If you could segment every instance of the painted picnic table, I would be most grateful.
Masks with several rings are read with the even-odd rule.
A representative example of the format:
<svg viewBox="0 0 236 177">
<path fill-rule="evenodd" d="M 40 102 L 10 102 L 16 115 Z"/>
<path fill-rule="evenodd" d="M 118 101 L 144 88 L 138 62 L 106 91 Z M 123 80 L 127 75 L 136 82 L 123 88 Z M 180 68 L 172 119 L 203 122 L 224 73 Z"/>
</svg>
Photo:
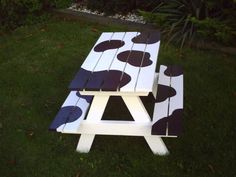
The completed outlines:
<svg viewBox="0 0 236 177">
<path fill-rule="evenodd" d="M 72 81 L 69 87 L 71 91 L 59 112 L 49 128 L 64 133 L 81 134 L 77 148 L 78 152 L 89 152 L 93 142 L 95 135 L 116 135 L 139 136 L 143 136 L 151 149 L 153 153 L 162 155 L 169 153 L 161 137 L 163 136 L 176 137 L 180 128 L 175 129 L 172 134 L 168 134 L 167 122 L 169 121 L 168 116 L 170 117 L 177 110 L 177 116 L 182 111 L 183 103 L 173 104 L 175 108 L 171 111 L 166 111 L 169 107 L 170 97 L 175 95 L 180 98 L 182 97 L 181 93 L 176 95 L 171 92 L 165 93 L 161 91 L 157 94 L 159 74 L 155 73 L 160 43 L 160 33 L 156 31 L 149 32 L 104 32 L 97 41 Z M 102 120 L 103 114 L 107 105 L 108 101 L 111 96 L 120 96 L 129 110 L 134 120 L 135 121 L 109 120 Z M 163 99 L 163 94 L 166 95 L 164 100 L 157 100 L 155 106 L 160 105 L 154 109 L 159 111 L 154 113 L 156 117 L 154 122 L 147 112 L 139 96 L 148 96 L 150 92 L 154 95 Z M 163 75 L 163 79 L 159 79 L 162 84 L 166 85 L 167 89 L 171 88 L 170 82 L 175 80 L 172 74 L 168 76 L 164 72 L 171 68 L 163 66 L 160 75 Z M 164 118 L 164 124 L 161 120 L 161 132 L 158 128 L 156 132 L 154 124 Z M 172 87 L 182 90 L 181 84 L 174 84 L 174 81 Z M 177 76 L 181 78 L 181 70 Z M 163 110 L 159 109 L 161 106 L 166 108 Z M 172 70 L 176 73 L 180 70 Z M 156 127 L 160 127 L 159 123 Z"/>
</svg>

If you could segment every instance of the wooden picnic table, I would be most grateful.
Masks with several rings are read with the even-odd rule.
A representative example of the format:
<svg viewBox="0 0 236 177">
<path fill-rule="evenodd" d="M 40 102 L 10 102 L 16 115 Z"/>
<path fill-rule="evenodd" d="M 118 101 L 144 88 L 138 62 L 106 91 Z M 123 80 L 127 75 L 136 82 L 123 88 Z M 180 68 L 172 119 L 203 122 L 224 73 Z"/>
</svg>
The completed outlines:
<svg viewBox="0 0 236 177">
<path fill-rule="evenodd" d="M 160 91 L 159 97 L 157 93 L 158 85 L 158 76 L 163 75 L 163 79 L 159 79 L 162 84 L 166 84 L 167 90 L 171 87 L 171 80 L 176 80 L 170 75 L 165 75 L 165 71 L 169 70 L 177 72 L 177 78 L 181 78 L 181 71 L 175 67 L 162 67 L 162 73 L 158 74 L 154 71 L 156 70 L 157 60 L 160 44 L 160 33 L 155 31 L 149 32 L 104 32 L 97 41 L 72 81 L 69 87 L 71 91 L 58 114 L 49 128 L 64 133 L 81 134 L 77 148 L 78 152 L 89 152 L 93 142 L 95 135 L 116 135 L 139 136 L 143 136 L 151 149 L 153 153 L 161 155 L 168 154 L 168 150 L 161 138 L 163 136 L 176 137 L 176 132 L 169 134 L 171 131 L 166 128 L 166 123 L 162 125 L 163 131 L 156 130 L 152 127 L 158 120 L 162 119 L 164 114 L 164 118 L 172 115 L 173 112 L 176 113 L 176 104 L 178 109 L 177 114 L 181 111 L 183 104 L 178 101 L 184 95 L 178 94 L 170 95 Z M 133 117 L 134 121 L 110 120 L 102 120 L 103 114 L 107 105 L 108 101 L 111 96 L 120 96 L 123 100 L 128 109 Z M 155 108 L 159 113 L 154 113 L 156 117 L 154 122 L 147 112 L 139 96 L 148 96 L 150 93 L 162 99 L 164 93 L 165 99 L 156 103 L 156 105 L 163 105 L 164 109 Z M 177 105 L 175 102 L 172 112 L 167 109 L 169 109 L 170 99 L 168 99 L 173 96 L 177 97 Z M 173 87 L 181 90 L 181 85 L 178 81 Z M 177 126 L 177 134 L 179 129 Z M 119 109 L 119 104 L 116 108 Z M 157 127 L 160 127 L 159 122 Z"/>
</svg>

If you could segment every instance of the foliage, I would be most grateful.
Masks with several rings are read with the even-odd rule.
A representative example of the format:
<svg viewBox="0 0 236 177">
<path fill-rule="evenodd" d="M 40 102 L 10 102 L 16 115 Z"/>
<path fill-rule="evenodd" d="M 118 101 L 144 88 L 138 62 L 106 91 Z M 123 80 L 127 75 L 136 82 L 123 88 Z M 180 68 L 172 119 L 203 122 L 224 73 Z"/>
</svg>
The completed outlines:
<svg viewBox="0 0 236 177">
<path fill-rule="evenodd" d="M 5 29 L 13 29 L 17 27 L 25 24 L 29 24 L 36 23 L 43 20 L 48 16 L 44 14 L 46 13 L 45 12 L 54 7 L 59 8 L 64 7 L 72 2 L 68 0 L 52 0 L 54 1 L 46 0 L 0 0 L 0 28 Z"/>
<path fill-rule="evenodd" d="M 51 1 L 49 0 L 52 5 L 53 6 L 57 8 L 65 8 L 70 6 L 72 2 L 72 0 L 53 0 Z"/>
<path fill-rule="evenodd" d="M 210 0 L 168 0 L 160 3 L 152 12 L 146 13 L 141 12 L 144 17 L 150 20 L 154 23 L 161 27 L 162 32 L 168 37 L 169 41 L 174 41 L 180 43 L 181 49 L 187 41 L 190 45 L 193 40 L 204 39 L 208 39 L 224 43 L 225 44 L 230 44 L 234 41 L 236 36 L 234 31 L 236 24 L 234 18 L 236 15 L 236 7 L 235 3 L 231 0 L 220 0 L 216 1 Z"/>
<path fill-rule="evenodd" d="M 119 14 L 126 14 L 137 9 L 147 10 L 151 10 L 156 4 L 156 2 L 152 0 L 112 0 L 87 0 L 87 7 L 92 10 L 94 11 L 96 10 L 102 12 L 103 12 L 107 15 L 110 15 L 118 13 Z"/>
<path fill-rule="evenodd" d="M 164 23 L 166 19 L 166 15 L 164 14 L 159 14 L 146 11 L 138 10 L 139 13 L 142 17 L 143 15 L 144 20 L 149 23 L 159 24 L 163 24 Z"/>
<path fill-rule="evenodd" d="M 228 25 L 223 23 L 217 19 L 211 18 L 206 18 L 202 20 L 197 20 L 196 18 L 192 17 L 191 20 L 196 28 L 197 28 L 196 33 L 196 35 L 206 39 L 207 38 L 212 41 L 215 41 L 222 42 L 225 44 L 229 44 L 236 35 L 236 31 L 233 30 L 232 27 L 228 26 Z"/>
</svg>

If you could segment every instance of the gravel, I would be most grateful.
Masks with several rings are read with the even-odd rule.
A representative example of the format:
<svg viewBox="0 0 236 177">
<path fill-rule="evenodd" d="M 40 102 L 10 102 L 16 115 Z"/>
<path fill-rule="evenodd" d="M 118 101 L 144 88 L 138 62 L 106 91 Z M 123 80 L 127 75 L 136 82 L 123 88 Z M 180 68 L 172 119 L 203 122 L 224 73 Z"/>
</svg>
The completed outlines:
<svg viewBox="0 0 236 177">
<path fill-rule="evenodd" d="M 146 22 L 143 18 L 142 16 L 138 16 L 138 15 L 133 13 L 129 13 L 126 15 L 117 14 L 110 16 L 107 17 L 112 18 L 124 20 L 138 23 L 145 24 Z M 79 6 L 76 4 L 72 4 L 68 9 L 75 11 L 87 13 L 101 16 L 103 16 L 106 14 L 96 11 L 92 11 L 88 9 L 84 6 Z"/>
</svg>

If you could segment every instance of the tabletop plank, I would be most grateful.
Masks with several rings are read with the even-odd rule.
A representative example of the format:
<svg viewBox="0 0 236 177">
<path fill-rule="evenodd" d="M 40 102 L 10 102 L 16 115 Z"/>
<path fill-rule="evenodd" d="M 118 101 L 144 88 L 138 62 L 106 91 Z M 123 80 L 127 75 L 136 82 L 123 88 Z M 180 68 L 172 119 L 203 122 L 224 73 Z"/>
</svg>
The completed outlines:
<svg viewBox="0 0 236 177">
<path fill-rule="evenodd" d="M 85 90 L 90 90 L 88 91 L 94 90 L 95 92 L 95 90 L 99 91 L 100 90 L 105 79 L 109 73 L 108 71 L 113 60 L 119 48 L 112 48 L 120 45 L 110 46 L 110 43 L 107 43 L 107 47 L 105 44 L 103 47 L 104 50 L 102 55 L 97 63 L 89 80 L 85 87 Z M 122 32 L 113 33 L 113 34 L 110 40 L 111 41 L 118 41 L 116 42 L 123 44 L 119 46 L 123 46 L 124 44 L 125 43 L 121 40 L 124 38 L 125 33 L 123 32 Z M 109 41 L 105 41 L 105 43 L 107 42 Z M 99 43 L 98 46 L 100 45 Z"/>
<path fill-rule="evenodd" d="M 136 82 L 139 72 L 139 66 L 135 66 L 133 62 L 132 63 L 132 59 L 136 59 L 136 61 L 139 62 L 138 60 L 142 60 L 144 54 L 140 53 L 138 55 L 134 54 L 134 57 L 131 52 L 134 51 L 140 51 L 145 52 L 146 44 L 140 44 L 134 43 L 133 46 L 132 51 L 130 51 L 130 56 L 128 57 L 127 64 L 124 70 L 124 72 L 130 74 L 131 78 L 131 81 L 126 85 L 119 89 L 124 92 L 134 92 L 135 90 Z"/>
<path fill-rule="evenodd" d="M 126 63 L 127 62 L 123 62 L 119 60 L 118 61 L 117 55 L 122 52 L 131 50 L 133 46 L 133 43 L 131 42 L 132 38 L 134 38 L 139 33 L 135 32 L 126 32 L 124 37 L 123 40 L 125 43 L 125 45 L 120 48 L 119 48 L 111 65 L 110 66 L 109 70 L 121 71 L 122 72 L 113 73 L 107 77 L 104 81 L 104 83 L 102 87 L 102 90 L 107 91 L 113 91 L 117 90 L 120 84 L 121 76 L 122 78 L 123 73 Z"/>
<path fill-rule="evenodd" d="M 89 71 L 93 71 L 97 63 L 101 56 L 102 56 L 103 52 L 95 52 L 94 50 L 95 46 L 96 46 L 100 43 L 107 40 L 110 40 L 113 35 L 113 33 L 111 32 L 104 32 L 106 33 L 102 33 L 101 35 L 94 46 L 93 47 L 88 55 L 84 61 L 81 67 L 82 68 L 83 68 Z"/>
<path fill-rule="evenodd" d="M 95 68 L 94 67 L 94 71 L 109 70 L 110 66 L 111 65 L 113 60 L 116 55 L 116 54 L 119 49 L 120 48 L 115 48 L 113 49 L 105 50 L 99 60 Z M 115 32 L 110 40 L 114 40 L 118 41 L 123 42 L 123 40 L 125 33 L 123 32 Z"/>
<path fill-rule="evenodd" d="M 147 66 L 143 67 L 140 67 L 140 70 L 136 86 L 136 91 L 151 91 L 153 86 L 153 82 L 155 75 L 155 71 L 158 58 L 159 49 L 160 45 L 160 41 L 157 42 L 152 44 L 147 44 L 146 49 L 146 53 L 147 51 L 150 55 L 150 60 L 152 61 L 152 65 Z"/>
</svg>

